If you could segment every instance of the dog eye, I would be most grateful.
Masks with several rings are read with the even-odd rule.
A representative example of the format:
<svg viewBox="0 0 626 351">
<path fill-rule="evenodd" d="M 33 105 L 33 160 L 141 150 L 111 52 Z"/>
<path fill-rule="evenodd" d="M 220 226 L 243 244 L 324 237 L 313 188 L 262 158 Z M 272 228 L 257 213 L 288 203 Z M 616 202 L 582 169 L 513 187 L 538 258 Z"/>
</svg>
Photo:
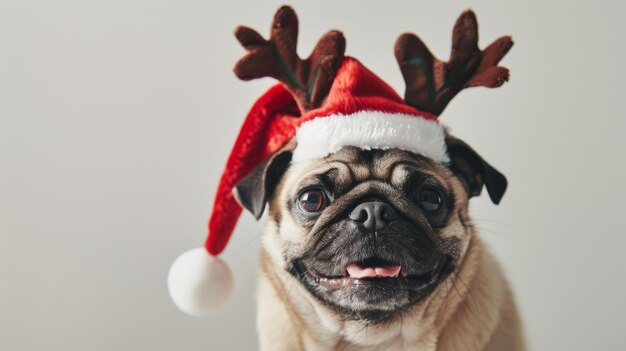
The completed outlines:
<svg viewBox="0 0 626 351">
<path fill-rule="evenodd" d="M 321 210 L 325 206 L 326 202 L 326 197 L 323 191 L 319 189 L 311 189 L 302 193 L 299 197 L 298 204 L 301 209 L 306 212 L 316 212 Z"/>
<path fill-rule="evenodd" d="M 427 212 L 434 212 L 438 210 L 442 207 L 443 201 L 441 195 L 438 191 L 431 189 L 424 189 L 419 194 L 419 205 L 421 209 Z"/>
</svg>

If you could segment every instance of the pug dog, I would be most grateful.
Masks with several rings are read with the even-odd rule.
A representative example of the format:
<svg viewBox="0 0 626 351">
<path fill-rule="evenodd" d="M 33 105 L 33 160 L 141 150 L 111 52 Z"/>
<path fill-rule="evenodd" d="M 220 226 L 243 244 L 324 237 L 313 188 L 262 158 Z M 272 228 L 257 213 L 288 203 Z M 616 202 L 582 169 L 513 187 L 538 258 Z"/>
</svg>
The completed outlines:
<svg viewBox="0 0 626 351">
<path fill-rule="evenodd" d="M 322 159 L 290 165 L 292 143 L 237 186 L 240 199 L 247 209 L 258 215 L 268 206 L 262 242 L 261 271 L 257 295 L 258 311 L 257 323 L 261 350 L 525 350 L 521 324 L 512 293 L 498 264 L 486 249 L 468 214 L 469 198 L 479 195 L 484 185 L 495 202 L 500 200 L 506 187 L 506 179 L 460 139 L 447 135 L 446 142 L 451 160 L 449 165 L 440 164 L 420 155 L 398 149 L 368 150 L 346 147 Z"/>
<path fill-rule="evenodd" d="M 236 185 L 235 194 L 240 204 L 264 222 L 261 261 L 257 295 L 257 322 L 261 350 L 271 351 L 322 350 L 460 350 L 517 351 L 525 349 L 522 326 L 511 290 L 498 263 L 485 247 L 468 211 L 470 197 L 479 196 L 484 186 L 494 204 L 499 203 L 507 187 L 506 178 L 463 141 L 443 130 L 447 163 L 435 160 L 427 155 L 400 147 L 361 147 L 345 145 L 323 156 L 294 162 L 294 151 L 299 145 L 298 137 L 292 139 Z M 449 62 L 438 61 L 414 35 L 402 35 L 396 45 L 396 55 L 407 85 L 406 104 L 438 115 L 457 92 L 468 86 L 500 86 L 508 77 L 508 71 L 496 65 L 512 45 L 509 37 L 503 37 L 481 52 L 477 47 L 476 21 L 472 12 L 465 12 L 457 22 L 453 35 L 453 51 Z M 320 80 L 332 83 L 332 71 L 314 71 L 294 58 L 297 21 L 289 7 L 277 12 L 269 42 L 248 28 L 239 29 L 236 36 L 250 52 L 236 67 L 236 74 L 244 80 L 269 75 L 283 80 L 295 97 L 306 95 L 295 88 L 294 76 L 304 82 Z M 330 47 L 335 55 L 321 55 L 320 62 L 330 57 L 341 63 L 343 47 L 336 31 L 322 39 L 311 56 Z M 322 105 L 329 86 L 307 89 L 306 99 L 296 99 L 300 111 L 307 111 L 317 99 Z M 281 73 L 292 62 L 294 73 L 282 78 Z M 282 58 L 276 68 L 262 66 Z M 252 59 L 258 59 L 254 71 L 250 70 Z"/>
</svg>

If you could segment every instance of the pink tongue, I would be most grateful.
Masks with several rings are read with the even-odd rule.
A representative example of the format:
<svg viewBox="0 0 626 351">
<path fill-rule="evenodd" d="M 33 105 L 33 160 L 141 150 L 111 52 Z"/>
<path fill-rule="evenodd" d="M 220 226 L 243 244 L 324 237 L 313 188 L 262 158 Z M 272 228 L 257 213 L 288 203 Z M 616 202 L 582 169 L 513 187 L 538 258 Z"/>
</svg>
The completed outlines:
<svg viewBox="0 0 626 351">
<path fill-rule="evenodd" d="M 363 267 L 358 264 L 351 264 L 346 267 L 349 276 L 353 278 L 357 278 L 382 277 L 397 277 L 400 272 L 401 268 L 399 265 L 384 267 Z"/>
</svg>

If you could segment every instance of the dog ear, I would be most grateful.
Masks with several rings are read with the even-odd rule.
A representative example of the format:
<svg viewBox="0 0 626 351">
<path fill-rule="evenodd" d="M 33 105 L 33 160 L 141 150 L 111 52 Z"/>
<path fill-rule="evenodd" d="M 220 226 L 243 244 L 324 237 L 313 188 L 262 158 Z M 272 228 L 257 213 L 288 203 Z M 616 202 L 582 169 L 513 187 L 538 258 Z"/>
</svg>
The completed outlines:
<svg viewBox="0 0 626 351">
<path fill-rule="evenodd" d="M 451 169 L 460 176 L 467 186 L 470 197 L 474 196 L 478 196 L 481 192 L 483 185 L 487 188 L 488 193 L 493 203 L 498 204 L 501 200 L 507 187 L 507 178 L 488 163 L 466 143 L 459 139 L 448 135 L 446 141 L 449 156 L 451 160 Z"/>
<path fill-rule="evenodd" d="M 290 142 L 287 146 L 277 152 L 247 175 L 235 186 L 234 193 L 239 203 L 254 215 L 256 219 L 260 219 L 264 211 L 267 202 L 285 172 L 289 166 L 292 158 L 293 143 Z"/>
</svg>

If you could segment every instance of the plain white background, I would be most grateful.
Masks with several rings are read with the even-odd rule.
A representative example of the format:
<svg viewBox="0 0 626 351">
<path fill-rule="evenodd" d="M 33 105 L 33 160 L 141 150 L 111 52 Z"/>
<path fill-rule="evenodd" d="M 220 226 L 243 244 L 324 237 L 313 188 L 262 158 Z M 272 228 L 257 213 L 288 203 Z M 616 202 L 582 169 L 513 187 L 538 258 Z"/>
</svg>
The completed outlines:
<svg viewBox="0 0 626 351">
<path fill-rule="evenodd" d="M 237 24 L 246 24 L 266 35 L 274 12 L 281 1 L 234 1 L 215 3 L 206 0 L 0 1 L 0 350 L 251 350 L 256 348 L 254 290 L 261 227 L 245 213 L 223 258 L 233 267 L 236 294 L 225 308 L 201 320 L 183 315 L 170 302 L 165 285 L 168 266 L 179 253 L 202 244 L 215 186 L 243 118 L 256 97 L 273 83 L 270 78 L 248 83 L 237 81 L 230 69 L 244 52 L 231 34 Z M 624 230 L 624 92 L 626 49 L 624 42 L 624 1 L 539 1 L 348 1 L 291 1 L 300 17 L 300 54 L 306 56 L 319 36 L 328 29 L 341 29 L 347 37 L 347 50 L 402 93 L 403 83 L 393 55 L 393 43 L 400 32 L 417 32 L 440 58 L 448 58 L 452 25 L 464 8 L 472 7 L 478 14 L 482 47 L 501 35 L 512 34 L 516 44 L 502 64 L 511 69 L 511 82 L 496 90 L 477 88 L 460 93 L 445 112 L 441 120 L 510 178 L 510 188 L 500 206 L 493 206 L 486 196 L 472 200 L 472 212 L 482 234 L 504 266 L 518 298 L 532 350 L 624 350 L 626 240 Z"/>
</svg>

